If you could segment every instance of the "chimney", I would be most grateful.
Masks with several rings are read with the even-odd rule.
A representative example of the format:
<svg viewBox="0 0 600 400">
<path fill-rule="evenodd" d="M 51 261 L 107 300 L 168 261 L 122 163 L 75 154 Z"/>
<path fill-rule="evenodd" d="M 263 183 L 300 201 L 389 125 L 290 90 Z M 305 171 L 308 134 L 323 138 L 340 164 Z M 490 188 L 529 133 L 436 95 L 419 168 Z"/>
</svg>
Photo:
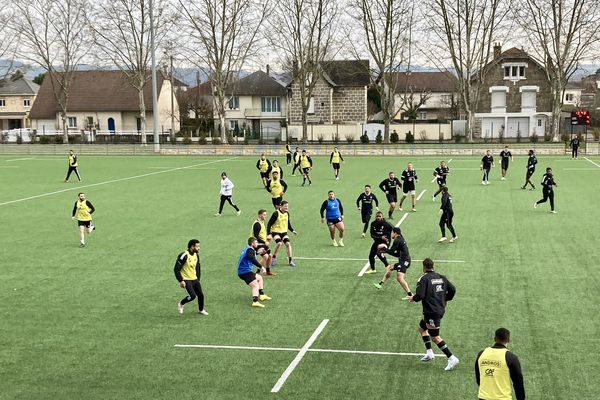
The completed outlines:
<svg viewBox="0 0 600 400">
<path fill-rule="evenodd" d="M 501 48 L 501 44 L 499 43 L 495 43 L 493 49 L 494 59 L 496 59 L 500 58 L 502 52 Z"/>
<path fill-rule="evenodd" d="M 270 75 L 270 67 L 268 63 L 266 66 L 266 74 L 269 75 Z"/>
</svg>

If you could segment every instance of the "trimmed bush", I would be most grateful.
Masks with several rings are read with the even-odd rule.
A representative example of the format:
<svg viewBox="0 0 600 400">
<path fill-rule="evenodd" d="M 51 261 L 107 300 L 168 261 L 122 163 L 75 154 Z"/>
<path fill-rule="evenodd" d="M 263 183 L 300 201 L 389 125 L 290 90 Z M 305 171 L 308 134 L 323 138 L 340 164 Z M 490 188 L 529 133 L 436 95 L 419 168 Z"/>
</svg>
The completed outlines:
<svg viewBox="0 0 600 400">
<path fill-rule="evenodd" d="M 394 130 L 390 135 L 390 139 L 391 143 L 398 143 L 399 141 L 399 137 L 398 133 Z"/>
</svg>

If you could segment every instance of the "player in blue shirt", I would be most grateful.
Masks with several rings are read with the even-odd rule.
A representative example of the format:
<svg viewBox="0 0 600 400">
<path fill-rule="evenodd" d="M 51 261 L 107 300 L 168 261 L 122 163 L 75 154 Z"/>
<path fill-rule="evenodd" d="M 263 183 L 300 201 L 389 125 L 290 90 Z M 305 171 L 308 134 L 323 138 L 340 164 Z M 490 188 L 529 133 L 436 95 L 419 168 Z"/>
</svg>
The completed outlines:
<svg viewBox="0 0 600 400">
<path fill-rule="evenodd" d="M 264 308 L 265 306 L 258 301 L 271 300 L 271 298 L 264 293 L 264 283 L 261 275 L 253 272 L 253 266 L 257 267 L 260 272 L 264 269 L 256 258 L 256 250 L 258 247 L 258 242 L 256 238 L 252 237 L 248 239 L 248 245 L 244 247 L 239 257 L 237 269 L 238 276 L 251 287 L 252 295 L 252 307 Z"/>
<path fill-rule="evenodd" d="M 328 198 L 322 204 L 320 211 L 321 223 L 324 223 L 326 218 L 333 246 L 337 247 L 338 245 L 344 248 L 343 238 L 344 234 L 343 211 L 343 207 L 341 201 L 335 197 L 334 191 L 328 191 Z M 339 232 L 339 242 L 336 242 L 335 237 L 335 229 L 337 228 Z"/>
</svg>

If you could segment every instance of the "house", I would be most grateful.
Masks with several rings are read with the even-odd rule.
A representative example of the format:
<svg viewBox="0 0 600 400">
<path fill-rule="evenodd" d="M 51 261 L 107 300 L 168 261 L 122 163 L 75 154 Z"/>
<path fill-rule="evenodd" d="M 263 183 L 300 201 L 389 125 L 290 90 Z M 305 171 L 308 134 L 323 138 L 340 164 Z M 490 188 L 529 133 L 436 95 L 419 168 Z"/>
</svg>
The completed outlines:
<svg viewBox="0 0 600 400">
<path fill-rule="evenodd" d="M 367 118 L 367 89 L 370 82 L 369 60 L 334 60 L 321 62 L 319 66 L 319 75 L 310 100 L 307 116 L 307 122 L 313 124 L 355 124 L 364 123 Z M 297 125 L 302 123 L 302 106 L 299 82 L 294 78 L 289 85 L 289 125 Z"/>
<path fill-rule="evenodd" d="M 281 136 L 281 127 L 285 122 L 287 106 L 286 87 L 270 76 L 269 65 L 266 72 L 257 71 L 231 84 L 226 88 L 225 92 L 229 99 L 226 108 L 226 122 L 228 130 L 238 132 L 243 128 L 254 131 L 264 138 L 272 138 Z M 218 116 L 215 112 L 215 118 L 218 122 Z"/>
<path fill-rule="evenodd" d="M 137 90 L 130 84 L 126 75 L 121 71 L 95 70 L 97 71 L 74 71 L 70 88 L 67 109 L 68 131 L 74 133 L 94 130 L 98 133 L 137 132 L 141 131 L 141 121 L 139 109 L 140 103 Z M 38 135 L 43 134 L 48 131 L 54 132 L 62 129 L 60 114 L 61 109 L 53 93 L 53 87 L 49 74 L 42 84 L 35 102 L 31 108 L 30 117 L 33 129 L 37 130 Z M 175 132 L 179 131 L 179 107 L 177 101 L 174 101 L 174 111 L 171 110 L 171 84 L 168 77 L 162 73 L 157 73 L 157 86 L 159 131 L 168 131 L 171 127 L 171 115 L 175 115 L 173 127 Z M 153 131 L 153 120 L 152 89 L 149 79 L 143 91 L 146 114 L 146 132 Z M 60 89 L 55 85 L 56 91 Z"/>
<path fill-rule="evenodd" d="M 481 83 L 478 105 L 474 115 L 475 119 L 474 136 L 488 138 L 496 138 L 502 135 L 507 138 L 526 137 L 534 135 L 541 137 L 545 135 L 552 113 L 552 90 L 543 66 L 536 61 L 522 49 L 514 48 L 501 52 L 501 45 L 494 45 L 494 59 L 486 65 L 485 81 Z"/>
<path fill-rule="evenodd" d="M 575 82 L 571 81 L 567 83 L 565 90 L 563 94 L 563 104 L 564 108 L 577 108 L 581 106 L 582 95 L 583 91 L 583 85 L 581 81 Z"/>
<path fill-rule="evenodd" d="M 196 86 L 188 88 L 185 92 L 183 96 L 185 100 L 187 110 L 186 114 L 192 119 L 197 118 L 207 110 L 210 110 L 212 115 L 213 103 L 212 86 L 210 82 L 201 83 Z M 185 105 L 180 104 L 180 108 Z"/>
<path fill-rule="evenodd" d="M 29 115 L 32 105 L 40 88 L 40 86 L 30 81 L 25 79 L 21 73 L 17 72 L 10 78 L 0 80 L 0 131 L 28 128 L 30 127 L 30 119 Z"/>
<path fill-rule="evenodd" d="M 410 117 L 402 118 L 409 112 L 414 112 L 416 120 L 429 120 L 452 119 L 458 118 L 458 82 L 456 76 L 448 71 L 432 71 L 428 72 L 401 72 L 388 74 L 387 81 L 392 83 L 394 94 L 394 104 L 397 111 L 393 119 L 398 120 L 408 119 Z"/>
</svg>

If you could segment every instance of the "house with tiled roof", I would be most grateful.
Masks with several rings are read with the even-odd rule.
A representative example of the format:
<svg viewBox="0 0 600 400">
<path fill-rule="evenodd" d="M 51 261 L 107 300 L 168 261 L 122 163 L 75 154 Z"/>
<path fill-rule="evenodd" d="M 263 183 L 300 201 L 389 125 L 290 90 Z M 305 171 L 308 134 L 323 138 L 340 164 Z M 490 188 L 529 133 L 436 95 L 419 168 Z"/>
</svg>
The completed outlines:
<svg viewBox="0 0 600 400">
<path fill-rule="evenodd" d="M 307 115 L 307 122 L 315 124 L 353 124 L 364 123 L 367 119 L 367 90 L 371 80 L 368 60 L 333 60 L 321 62 L 319 66 L 319 75 L 310 100 Z M 302 106 L 300 90 L 300 85 L 295 77 L 288 87 L 290 91 L 289 96 L 289 124 L 297 125 L 302 123 Z"/>
<path fill-rule="evenodd" d="M 522 49 L 512 48 L 502 52 L 500 45 L 494 45 L 494 59 L 486 65 L 485 81 L 481 84 L 478 107 L 475 111 L 475 122 L 474 133 L 475 137 L 492 138 L 497 138 L 501 135 L 507 138 L 526 137 L 536 135 L 541 138 L 549 128 L 552 112 L 552 89 L 543 66 L 535 60 Z"/>
<path fill-rule="evenodd" d="M 394 93 L 394 103 L 396 111 L 394 120 L 403 120 L 405 112 L 415 110 L 416 119 L 423 120 L 454 119 L 458 117 L 458 82 L 456 76 L 450 71 L 409 72 L 388 73 L 386 77 L 393 87 Z"/>
<path fill-rule="evenodd" d="M 141 121 L 139 109 L 140 102 L 137 91 L 129 82 L 127 76 L 121 71 L 94 70 L 90 71 L 74 71 L 70 88 L 67 109 L 68 132 L 77 133 L 94 130 L 100 133 L 137 132 L 141 131 Z M 52 90 L 59 90 L 59 85 L 53 86 L 49 75 L 43 81 L 36 100 L 31 109 L 30 116 L 33 129 L 37 130 L 38 134 L 42 134 L 47 131 L 58 131 L 62 129 L 60 114 L 61 109 Z M 167 76 L 158 72 L 157 77 L 158 115 L 159 131 L 168 131 L 171 127 L 171 116 L 173 112 L 176 117 L 174 121 L 174 128 L 175 132 L 179 131 L 179 109 L 177 101 L 174 101 L 174 110 L 171 110 L 171 84 Z M 146 130 L 150 133 L 153 129 L 153 110 L 150 78 L 143 91 L 146 114 Z"/>
<path fill-rule="evenodd" d="M 267 66 L 266 72 L 260 70 L 234 82 L 227 87 L 225 92 L 229 99 L 226 108 L 226 122 L 228 130 L 237 132 L 244 128 L 252 130 L 264 138 L 272 138 L 281 136 L 282 125 L 285 123 L 287 106 L 286 89 L 284 85 L 271 76 L 269 66 Z M 214 118 L 218 120 L 216 113 Z"/>
<path fill-rule="evenodd" d="M 26 128 L 30 127 L 29 115 L 31 108 L 35 101 L 38 92 L 40 88 L 37 84 L 24 78 L 22 74 L 17 73 L 11 77 L 0 80 L 0 131 Z"/>
</svg>

